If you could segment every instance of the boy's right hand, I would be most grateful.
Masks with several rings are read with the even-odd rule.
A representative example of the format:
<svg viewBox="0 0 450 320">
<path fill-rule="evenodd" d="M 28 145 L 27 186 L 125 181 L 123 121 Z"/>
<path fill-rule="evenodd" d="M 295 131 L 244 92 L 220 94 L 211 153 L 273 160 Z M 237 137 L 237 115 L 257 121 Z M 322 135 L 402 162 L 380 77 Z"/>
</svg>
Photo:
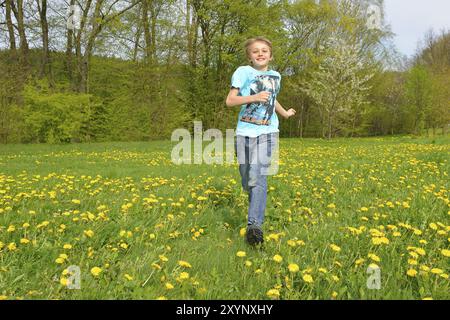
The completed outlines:
<svg viewBox="0 0 450 320">
<path fill-rule="evenodd" d="M 254 96 L 255 102 L 261 102 L 265 103 L 269 101 L 271 94 L 271 93 L 266 91 L 262 91 L 255 95 Z"/>
</svg>

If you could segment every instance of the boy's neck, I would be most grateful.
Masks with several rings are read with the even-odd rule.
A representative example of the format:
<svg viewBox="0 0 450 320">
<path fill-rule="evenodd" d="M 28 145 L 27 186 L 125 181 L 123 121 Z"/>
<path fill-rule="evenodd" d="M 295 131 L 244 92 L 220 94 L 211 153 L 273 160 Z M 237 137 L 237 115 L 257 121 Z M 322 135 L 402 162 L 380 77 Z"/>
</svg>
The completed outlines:
<svg viewBox="0 0 450 320">
<path fill-rule="evenodd" d="M 265 72 L 263 71 L 268 71 L 268 65 L 265 66 L 258 69 L 258 68 L 253 65 L 251 65 L 251 67 L 258 71 Z"/>
</svg>

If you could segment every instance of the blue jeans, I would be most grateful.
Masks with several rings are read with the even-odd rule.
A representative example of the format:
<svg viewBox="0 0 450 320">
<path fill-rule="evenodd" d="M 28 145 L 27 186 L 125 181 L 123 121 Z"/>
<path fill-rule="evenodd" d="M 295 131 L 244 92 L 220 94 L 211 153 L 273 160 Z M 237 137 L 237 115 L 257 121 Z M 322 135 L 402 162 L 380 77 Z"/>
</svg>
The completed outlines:
<svg viewBox="0 0 450 320">
<path fill-rule="evenodd" d="M 235 149 L 238 160 L 240 173 L 242 180 L 242 187 L 248 194 L 249 203 L 248 216 L 248 225 L 254 224 L 261 227 L 264 221 L 265 211 L 267 199 L 267 175 L 275 174 L 278 166 L 271 166 L 274 151 L 278 141 L 278 133 L 271 133 L 267 134 L 263 134 L 255 138 L 244 136 L 236 136 Z"/>
</svg>

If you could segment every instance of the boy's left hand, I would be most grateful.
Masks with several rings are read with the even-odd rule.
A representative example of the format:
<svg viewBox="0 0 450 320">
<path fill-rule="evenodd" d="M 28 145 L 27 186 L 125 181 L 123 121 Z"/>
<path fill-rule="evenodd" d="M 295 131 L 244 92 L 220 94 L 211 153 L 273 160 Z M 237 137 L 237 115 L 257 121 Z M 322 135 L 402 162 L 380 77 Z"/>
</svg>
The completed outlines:
<svg viewBox="0 0 450 320">
<path fill-rule="evenodd" d="M 287 112 L 287 116 L 288 118 L 295 115 L 296 113 L 296 111 L 295 110 L 291 108 L 291 110 L 290 108 Z"/>
</svg>

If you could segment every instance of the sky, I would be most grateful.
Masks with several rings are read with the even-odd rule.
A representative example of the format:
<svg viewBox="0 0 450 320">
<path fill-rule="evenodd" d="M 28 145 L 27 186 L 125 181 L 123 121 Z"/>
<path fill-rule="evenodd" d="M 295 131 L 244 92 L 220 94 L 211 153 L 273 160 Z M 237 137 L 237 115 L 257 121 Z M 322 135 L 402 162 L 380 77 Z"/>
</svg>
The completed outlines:
<svg viewBox="0 0 450 320">
<path fill-rule="evenodd" d="M 393 40 L 400 53 L 410 56 L 414 54 L 419 40 L 423 39 L 426 32 L 432 27 L 437 34 L 443 28 L 450 31 L 450 0 L 385 0 L 385 11 L 387 24 L 390 24 L 392 32 L 396 34 Z"/>
</svg>

